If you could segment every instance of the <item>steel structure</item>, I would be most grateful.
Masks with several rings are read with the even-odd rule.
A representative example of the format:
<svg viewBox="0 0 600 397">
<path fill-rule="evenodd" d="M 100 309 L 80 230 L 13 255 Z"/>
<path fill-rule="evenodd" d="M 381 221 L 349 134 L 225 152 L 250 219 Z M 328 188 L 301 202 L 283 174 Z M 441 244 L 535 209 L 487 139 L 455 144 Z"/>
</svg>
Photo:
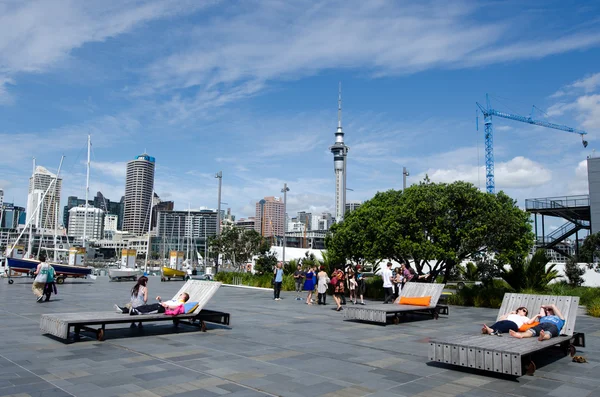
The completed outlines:
<svg viewBox="0 0 600 397">
<path fill-rule="evenodd" d="M 582 137 L 582 144 L 587 147 L 588 142 L 583 139 L 583 135 L 588 134 L 585 131 L 554 123 L 533 119 L 533 113 L 528 117 L 496 110 L 491 107 L 488 93 L 486 95 L 486 106 L 481 105 L 480 103 L 476 102 L 484 117 L 485 156 L 486 174 L 486 189 L 488 193 L 495 193 L 494 170 L 493 135 L 492 116 L 495 116 L 539 126 L 555 129 L 578 134 Z M 476 119 L 477 129 L 478 131 L 478 116 Z"/>
</svg>

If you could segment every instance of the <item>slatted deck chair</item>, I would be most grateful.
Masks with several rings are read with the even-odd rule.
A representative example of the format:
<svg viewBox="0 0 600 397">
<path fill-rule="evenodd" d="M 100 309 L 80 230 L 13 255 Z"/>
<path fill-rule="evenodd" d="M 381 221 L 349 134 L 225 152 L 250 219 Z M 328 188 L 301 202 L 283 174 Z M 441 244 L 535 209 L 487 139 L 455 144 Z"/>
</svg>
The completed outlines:
<svg viewBox="0 0 600 397">
<path fill-rule="evenodd" d="M 220 282 L 188 280 L 175 295 L 174 299 L 184 292 L 189 294 L 189 302 L 199 302 L 194 312 L 172 316 L 168 316 L 164 314 L 152 314 L 132 316 L 113 312 L 71 313 L 45 314 L 41 316 L 40 325 L 41 332 L 66 340 L 72 335 L 74 340 L 80 340 L 80 331 L 86 331 L 94 333 L 98 341 L 104 340 L 106 324 L 115 324 L 137 322 L 147 322 L 172 321 L 176 327 L 181 323 L 199 326 L 202 331 L 206 331 L 206 322 L 229 325 L 230 314 L 227 313 L 203 309 L 222 284 Z"/>
<path fill-rule="evenodd" d="M 585 335 L 574 331 L 579 301 L 579 297 L 565 296 L 537 295 L 508 293 L 504 296 L 502 305 L 498 313 L 497 322 L 501 316 L 522 306 L 526 307 L 530 316 L 539 313 L 541 306 L 555 304 L 565 318 L 565 323 L 558 337 L 554 337 L 545 341 L 538 341 L 535 337 L 519 339 L 511 337 L 507 334 L 500 337 L 475 333 L 451 336 L 441 339 L 430 340 L 429 359 L 433 361 L 511 375 L 521 376 L 525 374 L 532 375 L 536 371 L 536 366 L 532 359 L 534 354 L 556 346 L 561 347 L 566 354 L 575 355 L 577 345 L 585 348 Z"/>
<path fill-rule="evenodd" d="M 360 306 L 346 307 L 344 311 L 344 317 L 348 320 L 356 320 L 365 321 L 383 324 L 387 324 L 387 318 L 391 316 L 395 324 L 399 323 L 401 315 L 408 313 L 427 314 L 437 319 L 439 314 L 438 302 L 445 284 L 429 283 L 423 283 L 409 282 L 402 288 L 401 293 L 397 300 L 392 304 L 380 304 L 365 306 Z M 399 304 L 400 298 L 419 297 L 428 297 L 429 295 L 431 298 L 428 306 L 419 306 L 415 305 Z M 447 306 L 445 312 L 447 315 Z"/>
</svg>

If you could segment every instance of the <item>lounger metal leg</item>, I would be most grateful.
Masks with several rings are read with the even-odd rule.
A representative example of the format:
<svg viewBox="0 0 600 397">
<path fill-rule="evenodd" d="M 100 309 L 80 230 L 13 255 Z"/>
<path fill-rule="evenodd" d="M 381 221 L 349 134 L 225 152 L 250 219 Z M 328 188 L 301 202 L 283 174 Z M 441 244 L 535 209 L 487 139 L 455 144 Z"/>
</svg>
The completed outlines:
<svg viewBox="0 0 600 397">
<path fill-rule="evenodd" d="M 206 324 L 205 322 L 201 320 L 200 323 L 200 327 L 202 332 L 206 332 L 207 330 Z"/>
</svg>

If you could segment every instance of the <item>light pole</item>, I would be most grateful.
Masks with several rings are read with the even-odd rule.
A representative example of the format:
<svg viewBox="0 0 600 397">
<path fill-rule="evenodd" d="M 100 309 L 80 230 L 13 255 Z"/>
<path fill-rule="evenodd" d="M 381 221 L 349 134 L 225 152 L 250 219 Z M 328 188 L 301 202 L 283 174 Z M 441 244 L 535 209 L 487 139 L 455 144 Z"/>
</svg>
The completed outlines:
<svg viewBox="0 0 600 397">
<path fill-rule="evenodd" d="M 285 254 L 286 242 L 287 222 L 286 218 L 287 212 L 287 193 L 290 189 L 287 187 L 287 183 L 284 183 L 284 187 L 281 191 L 284 195 L 284 229 L 283 242 L 282 257 L 282 261 L 284 267 L 285 265 Z"/>
<path fill-rule="evenodd" d="M 217 239 L 220 235 L 221 217 L 221 197 L 222 177 L 222 171 L 220 171 L 214 175 L 219 180 L 218 189 L 218 198 L 217 219 L 216 235 Z M 215 274 L 218 273 L 219 259 L 220 252 L 217 249 L 217 254 L 215 270 Z M 205 243 L 206 245 L 206 240 Z"/>
<path fill-rule="evenodd" d="M 403 167 L 403 192 L 406 188 L 406 177 L 410 175 L 409 172 L 406 167 Z"/>
</svg>

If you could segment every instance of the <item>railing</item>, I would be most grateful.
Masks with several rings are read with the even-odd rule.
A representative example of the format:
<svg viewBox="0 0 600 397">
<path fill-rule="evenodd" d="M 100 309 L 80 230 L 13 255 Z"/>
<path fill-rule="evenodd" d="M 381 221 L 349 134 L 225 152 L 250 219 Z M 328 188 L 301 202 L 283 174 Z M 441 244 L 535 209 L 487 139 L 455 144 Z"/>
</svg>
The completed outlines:
<svg viewBox="0 0 600 397">
<path fill-rule="evenodd" d="M 526 199 L 525 206 L 527 210 L 532 209 L 545 209 L 564 208 L 583 207 L 590 206 L 590 199 L 589 195 L 579 195 L 575 196 L 566 196 L 558 197 L 542 198 Z"/>
<path fill-rule="evenodd" d="M 548 245 L 555 242 L 560 238 L 561 242 L 564 238 L 564 236 L 569 235 L 580 229 L 585 228 L 589 226 L 589 221 L 583 221 L 578 224 L 568 222 L 564 224 L 546 236 L 542 236 L 542 240 L 536 241 L 544 245 Z"/>
</svg>

